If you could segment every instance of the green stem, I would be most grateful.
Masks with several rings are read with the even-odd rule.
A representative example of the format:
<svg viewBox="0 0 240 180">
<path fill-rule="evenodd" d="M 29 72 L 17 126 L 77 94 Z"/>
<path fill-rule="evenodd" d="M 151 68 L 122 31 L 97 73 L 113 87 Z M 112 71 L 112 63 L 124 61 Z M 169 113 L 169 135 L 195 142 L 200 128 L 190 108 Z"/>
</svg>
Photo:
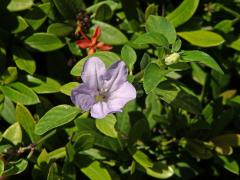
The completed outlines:
<svg viewBox="0 0 240 180">
<path fill-rule="evenodd" d="M 221 4 L 217 3 L 217 6 L 223 10 L 229 13 L 230 14 L 231 14 L 236 17 L 240 19 L 240 14 L 237 12 Z"/>
<path fill-rule="evenodd" d="M 40 139 L 40 140 L 35 143 L 35 145 L 41 144 L 41 143 L 56 133 L 56 130 L 54 130 L 52 131 L 48 134 Z"/>
</svg>

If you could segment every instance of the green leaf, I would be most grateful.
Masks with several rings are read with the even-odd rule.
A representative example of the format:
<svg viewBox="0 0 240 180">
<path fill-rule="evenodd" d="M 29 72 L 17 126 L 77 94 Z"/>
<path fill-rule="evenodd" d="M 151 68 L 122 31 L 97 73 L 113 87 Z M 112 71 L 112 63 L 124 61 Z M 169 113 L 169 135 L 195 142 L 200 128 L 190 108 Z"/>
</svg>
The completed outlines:
<svg viewBox="0 0 240 180">
<path fill-rule="evenodd" d="M 97 52 L 92 55 L 86 57 L 80 60 L 79 61 L 72 69 L 71 72 L 72 75 L 76 76 L 80 76 L 83 68 L 83 66 L 86 61 L 87 60 L 91 57 L 99 57 L 104 63 L 107 67 L 108 67 L 115 62 L 121 58 L 116 54 L 112 52 Z"/>
<path fill-rule="evenodd" d="M 224 74 L 224 73 L 221 68 L 211 56 L 203 52 L 195 50 L 191 51 L 183 51 L 185 52 L 181 55 L 181 59 L 185 62 L 198 62 L 204 64 L 213 69 L 222 74 Z"/>
<path fill-rule="evenodd" d="M 32 28 L 33 30 L 37 30 L 45 21 L 47 19 L 47 15 L 48 15 L 51 9 L 51 4 L 49 3 L 42 3 L 44 4 L 40 4 L 37 6 L 33 6 L 35 7 L 30 10 L 29 10 L 25 17 L 24 17 L 27 22 Z"/>
<path fill-rule="evenodd" d="M 24 159 L 20 159 L 18 160 L 13 162 L 9 162 L 7 165 L 3 174 L 3 176 L 10 176 L 22 173 L 27 167 L 28 165 L 28 161 L 27 161 Z"/>
<path fill-rule="evenodd" d="M 73 31 L 73 27 L 67 24 L 61 23 L 54 23 L 50 25 L 47 30 L 48 33 L 54 34 L 58 36 L 66 36 L 72 32 Z"/>
<path fill-rule="evenodd" d="M 240 51 L 240 38 L 234 41 L 230 44 L 230 47 L 238 51 Z"/>
<path fill-rule="evenodd" d="M 137 59 L 137 57 L 136 53 L 133 48 L 128 45 L 124 45 L 121 51 L 121 57 L 122 59 L 127 65 L 130 70 L 131 71 L 132 71 L 135 63 Z"/>
<path fill-rule="evenodd" d="M 101 21 L 106 21 L 110 19 L 111 19 L 113 13 L 110 6 L 107 4 L 105 3 L 101 5 L 97 8 L 95 15 L 95 19 Z"/>
<path fill-rule="evenodd" d="M 165 179 L 170 177 L 174 174 L 174 170 L 170 166 L 160 163 L 161 162 L 153 163 L 152 161 L 147 155 L 142 152 L 138 150 L 133 155 L 134 160 L 138 163 L 145 169 L 146 173 L 147 174 L 153 177 L 160 179 Z"/>
<path fill-rule="evenodd" d="M 157 164 L 156 162 L 152 168 L 148 168 L 146 169 L 146 173 L 151 176 L 159 179 L 167 179 L 172 176 L 173 176 L 174 172 L 174 169 L 170 166 L 163 164 L 159 162 Z"/>
<path fill-rule="evenodd" d="M 33 35 L 27 38 L 24 42 L 31 47 L 42 52 L 47 52 L 56 50 L 61 48 L 65 45 L 56 35 L 47 33 L 34 33 Z"/>
<path fill-rule="evenodd" d="M 169 22 L 168 22 L 166 18 L 159 16 L 150 15 L 147 20 L 146 23 L 146 30 L 149 32 L 156 32 L 160 33 L 167 38 L 168 42 L 171 44 L 175 42 L 176 38 L 176 32 L 174 26 Z"/>
<path fill-rule="evenodd" d="M 35 76 L 27 75 L 27 81 L 32 84 L 28 85 L 36 92 L 39 94 L 42 94 L 55 93 L 60 91 L 60 88 L 61 86 L 59 82 L 49 77 L 37 76 Z"/>
<path fill-rule="evenodd" d="M 53 0 L 53 2 L 55 5 L 57 9 L 62 16 L 67 19 L 74 19 L 76 15 L 81 9 L 85 9 L 85 7 L 83 1 L 75 0 L 60 0 L 62 1 L 57 0 Z"/>
<path fill-rule="evenodd" d="M 0 160 L 0 177 L 1 177 L 4 171 L 4 162 L 1 158 Z"/>
<path fill-rule="evenodd" d="M 234 28 L 233 27 L 234 21 L 232 20 L 227 19 L 223 20 L 217 23 L 214 27 L 214 29 L 215 29 L 222 32 L 226 34 L 232 31 L 233 31 Z"/>
<path fill-rule="evenodd" d="M 9 141 L 15 145 L 16 145 L 22 142 L 22 133 L 20 125 L 17 121 L 16 123 L 15 123 L 8 127 L 8 129 L 6 129 L 2 136 Z"/>
<path fill-rule="evenodd" d="M 16 80 L 18 75 L 18 73 L 16 67 L 8 67 L 0 77 L 0 83 L 1 81 L 5 84 L 8 84 Z"/>
<path fill-rule="evenodd" d="M 23 48 L 19 47 L 14 47 L 13 50 L 13 59 L 15 62 L 18 68 L 30 74 L 34 74 L 34 73 L 36 69 L 36 64 L 34 60 L 30 54 Z"/>
<path fill-rule="evenodd" d="M 100 26 L 102 31 L 100 36 L 99 41 L 103 42 L 107 44 L 114 45 L 118 45 L 125 44 L 128 40 L 126 36 L 120 31 L 115 27 L 109 24 L 99 21 L 94 20 L 93 22 L 96 26 Z"/>
<path fill-rule="evenodd" d="M 111 177 L 106 168 L 102 167 L 100 163 L 98 161 L 94 161 L 86 167 L 80 169 L 89 179 L 100 180 L 111 180 Z"/>
<path fill-rule="evenodd" d="M 147 20 L 147 18 L 151 15 L 158 15 L 158 5 L 154 4 L 150 4 L 150 6 L 149 4 L 147 8 L 146 8 L 144 16 L 145 20 Z"/>
<path fill-rule="evenodd" d="M 230 157 L 226 156 L 218 156 L 220 163 L 225 169 L 237 175 L 239 175 L 239 166 L 237 161 Z"/>
<path fill-rule="evenodd" d="M 13 124 L 15 121 L 16 123 L 16 116 L 14 104 L 12 102 L 9 98 L 5 97 L 4 100 L 3 108 L 1 112 L 1 115 L 5 121 L 6 120 L 8 123 Z"/>
<path fill-rule="evenodd" d="M 190 31 L 182 32 L 178 32 L 178 35 L 182 38 L 194 45 L 201 47 L 208 47 L 217 46 L 221 44 L 225 41 L 223 38 L 223 37 L 216 33 L 210 31 L 204 30 L 197 30 L 195 31 Z"/>
<path fill-rule="evenodd" d="M 142 152 L 138 150 L 139 151 L 136 151 L 133 155 L 133 159 L 138 163 L 145 168 L 149 168 L 153 167 L 154 164 L 148 156 Z"/>
<path fill-rule="evenodd" d="M 146 68 L 144 74 L 144 79 L 143 83 L 144 89 L 147 94 L 149 93 L 157 87 L 160 82 L 164 80 L 165 75 L 169 73 L 171 71 L 169 70 L 161 70 L 157 64 L 153 63 L 150 63 Z"/>
<path fill-rule="evenodd" d="M 84 151 L 88 149 L 92 148 L 95 142 L 95 138 L 91 133 L 87 132 L 83 133 L 82 133 L 79 135 L 78 136 L 75 143 L 74 144 L 74 148 L 77 152 L 82 151 Z"/>
<path fill-rule="evenodd" d="M 75 41 L 73 42 L 67 41 L 68 47 L 71 53 L 76 56 L 82 56 L 82 54 L 83 56 L 82 51 L 78 46 Z"/>
<path fill-rule="evenodd" d="M 66 124 L 70 122 L 79 114 L 80 110 L 79 108 L 70 106 L 68 105 L 59 105 L 49 110 L 38 122 L 35 128 L 35 133 L 39 135 L 41 135 L 47 132 L 48 131 Z"/>
<path fill-rule="evenodd" d="M 108 115 L 102 119 L 96 119 L 96 126 L 99 131 L 108 136 L 113 138 L 117 138 L 118 136 L 118 134 L 114 127 L 116 123 L 116 119 L 114 115 L 110 114 L 111 115 Z"/>
<path fill-rule="evenodd" d="M 54 164 L 53 162 L 51 166 L 50 166 L 47 178 L 47 180 L 56 180 L 60 179 L 60 176 L 58 174 L 58 170 L 57 165 L 54 161 Z"/>
<path fill-rule="evenodd" d="M 25 10 L 31 8 L 34 3 L 33 0 L 11 0 L 7 7 L 8 10 L 13 12 Z"/>
<path fill-rule="evenodd" d="M 50 161 L 51 160 L 55 160 L 64 158 L 66 155 L 66 148 L 64 147 L 60 147 L 62 148 L 55 149 L 55 150 L 48 153 L 48 160 Z"/>
<path fill-rule="evenodd" d="M 176 9 L 166 16 L 167 19 L 176 27 L 177 27 L 183 24 L 189 20 L 192 17 L 196 10 L 198 6 L 199 2 L 199 0 L 184 0 Z"/>
<path fill-rule="evenodd" d="M 23 84 L 19 82 L 14 82 L 16 83 L 13 83 L 8 86 L 4 86 L 0 87 L 4 95 L 6 96 L 13 101 L 17 103 L 20 103 L 26 105 L 30 105 L 39 103 L 39 101 L 38 97 L 30 88 Z"/>
<path fill-rule="evenodd" d="M 202 110 L 201 105 L 197 97 L 195 96 L 191 93 L 191 94 L 185 90 L 185 87 L 180 87 L 182 86 L 177 85 L 177 83 L 169 81 L 165 81 L 161 83 L 160 83 L 158 87 L 154 90 L 155 94 L 159 96 L 161 99 L 169 104 L 179 108 L 181 108 L 185 110 L 194 114 L 200 114 Z"/>
<path fill-rule="evenodd" d="M 221 135 L 214 138 L 211 140 L 215 143 L 213 144 L 220 145 L 226 145 L 235 147 L 239 147 L 240 145 L 240 134 L 223 134 L 225 135 Z"/>
<path fill-rule="evenodd" d="M 17 25 L 17 27 L 13 30 L 10 32 L 14 33 L 18 33 L 24 31 L 28 26 L 27 22 L 25 21 L 23 17 L 19 16 L 17 16 L 17 22 L 18 20 Z"/>
<path fill-rule="evenodd" d="M 163 34 L 156 32 L 148 32 L 140 35 L 135 39 L 133 41 L 134 44 L 143 45 L 150 44 L 160 46 L 166 46 L 168 45 L 168 41 L 164 35 L 163 37 Z"/>
<path fill-rule="evenodd" d="M 103 4 L 107 4 L 111 9 L 112 11 L 116 11 L 115 10 L 120 8 L 120 3 L 118 3 L 114 1 L 100 1 L 100 2 L 93 4 L 90 6 L 86 8 L 86 11 L 89 13 L 95 13 L 99 7 L 103 5 Z"/>
<path fill-rule="evenodd" d="M 192 68 L 192 76 L 193 80 L 197 82 L 203 86 L 204 86 L 206 81 L 207 75 L 207 73 L 203 71 L 201 67 L 195 63 L 192 62 L 191 64 Z"/>
<path fill-rule="evenodd" d="M 36 142 L 39 138 L 34 132 L 34 130 L 36 123 L 34 119 L 28 109 L 24 106 L 20 104 L 17 104 L 16 109 L 16 119 L 20 124 L 23 128 L 30 138 L 32 142 Z"/>
<path fill-rule="evenodd" d="M 60 92 L 61 92 L 69 96 L 71 95 L 71 91 L 78 86 L 79 86 L 80 83 L 78 82 L 70 82 L 64 85 L 60 88 Z"/>
</svg>

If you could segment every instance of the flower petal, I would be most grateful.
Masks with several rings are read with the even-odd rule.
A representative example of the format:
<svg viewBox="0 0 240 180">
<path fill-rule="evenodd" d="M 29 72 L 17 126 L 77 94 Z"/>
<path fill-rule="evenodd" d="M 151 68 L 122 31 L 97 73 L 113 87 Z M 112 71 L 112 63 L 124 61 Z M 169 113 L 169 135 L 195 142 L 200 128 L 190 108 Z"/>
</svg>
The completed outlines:
<svg viewBox="0 0 240 180">
<path fill-rule="evenodd" d="M 119 89 L 119 88 L 123 83 L 127 81 L 127 77 L 128 73 L 127 68 L 124 62 L 122 61 L 118 61 L 111 65 L 111 66 L 106 72 L 103 76 L 104 83 L 103 88 L 109 92 L 115 91 L 115 90 Z"/>
<path fill-rule="evenodd" d="M 105 44 L 102 42 L 100 42 L 95 46 L 102 51 L 108 51 L 112 49 L 112 46 L 110 45 Z"/>
<path fill-rule="evenodd" d="M 92 44 L 96 44 L 97 41 L 100 36 L 101 32 L 101 29 L 98 25 L 95 30 L 93 35 L 92 36 L 91 40 Z"/>
<path fill-rule="evenodd" d="M 82 109 L 82 110 L 87 111 L 96 103 L 95 98 L 94 98 L 96 94 L 95 91 L 94 91 L 87 86 L 88 85 L 84 83 L 82 84 L 81 84 L 74 89 L 72 90 L 71 99 L 74 104 Z"/>
<path fill-rule="evenodd" d="M 102 62 L 100 58 L 96 57 L 91 57 L 85 62 L 81 76 L 83 82 L 87 84 L 89 88 L 94 90 L 97 91 L 102 88 L 103 82 L 102 77 L 106 70 L 105 71 L 105 66 L 103 62 Z"/>
<path fill-rule="evenodd" d="M 72 91 L 71 95 L 71 99 L 74 104 L 82 109 L 82 110 L 87 111 L 96 103 L 95 98 L 94 98 L 96 94 L 94 90 L 90 89 L 87 84 L 83 83 L 84 84 L 81 84 L 74 89 Z"/>
<path fill-rule="evenodd" d="M 91 113 L 91 117 L 95 118 L 100 119 L 104 118 L 106 115 L 112 112 L 113 112 L 106 102 L 102 101 L 100 102 L 99 102 L 93 105 L 90 112 Z"/>
<path fill-rule="evenodd" d="M 108 106 L 112 109 L 112 111 L 118 112 L 116 111 L 121 111 L 125 104 L 132 100 L 136 98 L 136 90 L 133 85 L 128 82 L 124 82 L 119 88 L 108 95 L 107 102 Z"/>
<path fill-rule="evenodd" d="M 85 49 L 91 47 L 92 44 L 90 40 L 84 39 L 76 41 L 76 43 L 81 49 Z"/>
</svg>

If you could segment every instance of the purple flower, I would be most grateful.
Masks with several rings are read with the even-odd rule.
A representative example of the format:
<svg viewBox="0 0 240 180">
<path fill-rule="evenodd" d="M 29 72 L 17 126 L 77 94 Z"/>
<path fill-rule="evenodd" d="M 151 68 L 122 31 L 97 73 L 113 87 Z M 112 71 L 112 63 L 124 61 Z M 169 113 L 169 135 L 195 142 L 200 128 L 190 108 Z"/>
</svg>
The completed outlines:
<svg viewBox="0 0 240 180">
<path fill-rule="evenodd" d="M 92 117 L 101 119 L 105 117 L 108 113 L 121 112 L 125 104 L 130 101 L 136 98 L 136 91 L 133 85 L 128 82 L 127 79 L 128 72 L 125 63 L 122 61 L 118 61 L 112 64 L 110 68 L 106 70 L 104 63 L 97 57 L 92 57 L 85 62 L 81 76 L 83 83 L 79 85 L 79 86 L 72 90 L 71 99 L 74 104 L 80 108 L 85 111 L 90 111 Z"/>
</svg>

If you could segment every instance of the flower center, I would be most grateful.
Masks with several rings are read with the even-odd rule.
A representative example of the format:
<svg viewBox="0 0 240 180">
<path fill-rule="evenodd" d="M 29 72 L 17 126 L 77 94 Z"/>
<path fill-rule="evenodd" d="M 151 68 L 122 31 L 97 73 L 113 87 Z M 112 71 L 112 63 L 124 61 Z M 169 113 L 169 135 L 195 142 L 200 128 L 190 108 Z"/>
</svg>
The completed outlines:
<svg viewBox="0 0 240 180">
<path fill-rule="evenodd" d="M 106 94 L 104 93 L 102 93 L 95 96 L 96 103 L 97 102 L 101 102 L 106 100 L 107 98 Z"/>
</svg>

